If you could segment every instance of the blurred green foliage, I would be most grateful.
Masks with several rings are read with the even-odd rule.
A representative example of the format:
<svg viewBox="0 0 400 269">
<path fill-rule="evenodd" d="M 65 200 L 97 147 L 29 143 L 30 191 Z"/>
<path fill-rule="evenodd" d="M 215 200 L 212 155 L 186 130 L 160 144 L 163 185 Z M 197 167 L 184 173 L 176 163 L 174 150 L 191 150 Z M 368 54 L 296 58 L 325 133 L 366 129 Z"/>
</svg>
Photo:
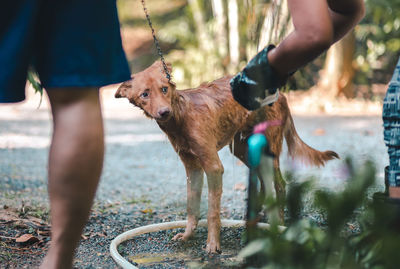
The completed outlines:
<svg viewBox="0 0 400 269">
<path fill-rule="evenodd" d="M 232 74 L 240 70 L 256 51 L 257 45 L 260 39 L 262 24 L 267 13 L 271 6 L 271 1 L 265 0 L 236 0 L 238 7 L 239 35 L 240 45 L 239 49 L 240 59 L 238 65 L 232 66 L 228 48 L 228 55 L 221 55 L 216 43 L 218 31 L 214 8 L 211 1 L 190 0 L 154 1 L 146 1 L 158 37 L 164 45 L 167 60 L 171 62 L 174 68 L 173 75 L 180 88 L 197 86 L 200 82 L 213 80 L 225 74 Z M 354 57 L 357 74 L 355 80 L 357 84 L 387 83 L 392 73 L 400 52 L 400 0 L 365 0 L 366 8 L 365 18 L 355 28 L 357 47 Z M 139 1 L 131 0 L 119 0 L 119 9 L 122 27 L 146 27 L 149 32 Z M 312 63 L 295 73 L 295 80 L 290 80 L 291 88 L 308 88 L 315 84 L 319 77 L 318 70 L 322 69 L 325 55 L 322 55 Z M 206 50 L 202 45 L 204 35 L 200 35 L 198 22 L 195 18 L 195 12 L 200 12 L 202 17 L 206 34 L 206 42 L 210 43 Z M 227 35 L 229 32 L 228 0 L 222 0 L 226 19 L 225 25 Z M 193 9 L 193 1 L 197 1 L 199 8 Z M 283 24 L 284 29 L 290 26 Z"/>
<path fill-rule="evenodd" d="M 183 16 L 165 24 L 159 31 L 160 39 L 165 42 L 174 42 L 180 46 L 178 48 L 170 51 L 167 58 L 173 63 L 174 70 L 173 74 L 178 83 L 185 87 L 194 87 L 205 81 L 210 81 L 228 74 L 233 74 L 243 68 L 250 58 L 246 55 L 255 55 L 261 26 L 266 12 L 269 1 L 263 0 L 248 0 L 244 1 L 237 1 L 238 7 L 238 36 L 240 44 L 239 51 L 239 64 L 235 66 L 230 65 L 230 59 L 229 55 L 221 55 L 215 42 L 219 33 L 215 16 L 214 17 L 211 1 L 198 1 L 199 6 L 199 10 L 194 10 L 191 5 L 185 5 L 181 10 Z M 209 45 L 206 50 L 200 45 L 201 39 L 194 18 L 194 12 L 202 12 Z M 225 31 L 228 39 L 229 31 L 229 18 L 226 16 L 226 27 Z M 225 16 L 228 12 L 227 1 L 223 1 Z M 228 41 L 225 48 L 229 53 Z"/>
<path fill-rule="evenodd" d="M 364 84 L 368 84 L 372 82 L 387 83 L 394 69 L 394 67 L 400 55 L 400 0 L 366 0 L 366 13 L 364 18 L 356 28 L 355 30 L 357 42 L 355 60 L 360 69 L 359 75 L 356 82 Z"/>
<path fill-rule="evenodd" d="M 351 161 L 347 160 L 349 177 L 345 190 L 341 192 L 332 192 L 320 190 L 315 193 L 314 207 L 318 208 L 323 212 L 326 223 L 321 227 L 308 218 L 300 218 L 304 194 L 310 193 L 311 181 L 290 184 L 287 199 L 289 218 L 287 229 L 283 232 L 279 232 L 278 228 L 274 226 L 268 231 L 259 231 L 259 239 L 253 241 L 244 248 L 239 255 L 246 259 L 248 268 L 349 268 L 353 269 L 360 268 L 399 268 L 400 262 L 400 256 L 398 252 L 400 245 L 400 232 L 399 223 L 400 217 L 399 204 L 394 212 L 392 206 L 381 201 L 377 200 L 372 201 L 367 199 L 368 188 L 375 183 L 375 167 L 370 161 L 358 170 L 353 168 Z M 360 226 L 360 231 L 345 231 L 350 220 L 356 220 Z"/>
<path fill-rule="evenodd" d="M 253 49 L 255 53 L 255 47 L 259 36 L 258 32 L 264 16 L 255 16 L 255 13 L 265 13 L 267 9 L 266 6 L 269 1 L 263 0 L 255 0 L 237 1 L 239 13 L 238 11 L 240 47 L 240 66 L 236 66 L 228 72 L 229 60 L 229 55 L 221 55 L 215 43 L 217 33 L 216 22 L 211 1 L 197 1 L 198 6 L 194 10 L 194 5 L 189 3 L 191 1 L 177 1 L 162 1 L 156 5 L 153 1 L 146 1 L 146 5 L 148 9 L 156 31 L 157 37 L 163 44 L 172 44 L 172 48 L 165 52 L 167 61 L 171 62 L 173 66 L 173 76 L 179 87 L 187 87 L 196 86 L 202 82 L 213 80 L 226 74 L 235 72 L 245 65 L 248 60 L 246 56 L 246 50 Z M 146 24 L 143 13 L 142 7 L 132 0 L 120 0 L 118 5 L 122 27 L 146 27 L 150 34 L 150 29 Z M 207 40 L 201 40 L 205 36 L 200 34 L 198 24 L 194 18 L 196 12 L 200 13 L 203 19 L 204 28 Z M 225 15 L 227 11 L 227 1 L 223 0 Z M 207 49 L 201 46 L 204 41 L 208 43 Z M 226 28 L 228 28 L 228 18 L 226 18 Z M 163 47 L 170 47 L 166 45 Z"/>
</svg>

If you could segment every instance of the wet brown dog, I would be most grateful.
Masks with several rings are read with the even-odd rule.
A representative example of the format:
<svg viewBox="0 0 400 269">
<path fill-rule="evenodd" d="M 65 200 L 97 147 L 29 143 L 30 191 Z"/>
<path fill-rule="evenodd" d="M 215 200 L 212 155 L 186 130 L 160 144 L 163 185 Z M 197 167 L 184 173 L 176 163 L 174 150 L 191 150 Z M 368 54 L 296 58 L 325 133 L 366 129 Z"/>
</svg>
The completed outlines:
<svg viewBox="0 0 400 269">
<path fill-rule="evenodd" d="M 222 176 L 224 169 L 217 152 L 229 143 L 231 151 L 238 158 L 246 164 L 246 141 L 251 132 L 254 125 L 265 120 L 279 120 L 283 124 L 267 128 L 266 135 L 272 151 L 276 157 L 274 161 L 275 175 L 275 189 L 278 197 L 283 197 L 285 193 L 285 182 L 282 178 L 279 167 L 279 156 L 282 151 L 283 136 L 288 144 L 289 153 L 292 157 L 301 158 L 310 164 L 319 166 L 339 155 L 332 151 L 320 152 L 306 145 L 300 138 L 295 129 L 286 99 L 282 94 L 272 106 L 267 106 L 252 112 L 245 109 L 232 98 L 229 81 L 232 77 L 224 77 L 209 83 L 205 83 L 194 89 L 176 90 L 175 84 L 167 80 L 161 62 L 157 62 L 143 71 L 133 75 L 131 80 L 123 83 L 114 94 L 116 98 L 127 97 L 130 102 L 144 111 L 145 115 L 155 120 L 159 126 L 166 134 L 175 150 L 180 157 L 185 167 L 187 175 L 187 212 L 188 222 L 184 233 L 177 234 L 174 239 L 186 240 L 193 234 L 199 220 L 201 195 L 203 183 L 203 172 L 207 175 L 208 189 L 208 235 L 206 251 L 210 253 L 220 252 L 220 206 L 222 191 Z"/>
</svg>

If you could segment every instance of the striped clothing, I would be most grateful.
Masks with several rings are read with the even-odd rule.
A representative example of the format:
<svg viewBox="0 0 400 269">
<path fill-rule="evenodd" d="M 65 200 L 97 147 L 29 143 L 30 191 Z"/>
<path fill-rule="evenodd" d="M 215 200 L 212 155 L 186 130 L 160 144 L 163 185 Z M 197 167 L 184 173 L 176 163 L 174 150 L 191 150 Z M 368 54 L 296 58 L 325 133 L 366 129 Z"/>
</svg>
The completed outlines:
<svg viewBox="0 0 400 269">
<path fill-rule="evenodd" d="M 393 76 L 389 84 L 387 92 L 384 100 L 383 107 L 384 136 L 385 143 L 388 147 L 389 161 L 389 169 L 388 178 L 390 186 L 400 186 L 400 57 L 396 67 Z"/>
</svg>

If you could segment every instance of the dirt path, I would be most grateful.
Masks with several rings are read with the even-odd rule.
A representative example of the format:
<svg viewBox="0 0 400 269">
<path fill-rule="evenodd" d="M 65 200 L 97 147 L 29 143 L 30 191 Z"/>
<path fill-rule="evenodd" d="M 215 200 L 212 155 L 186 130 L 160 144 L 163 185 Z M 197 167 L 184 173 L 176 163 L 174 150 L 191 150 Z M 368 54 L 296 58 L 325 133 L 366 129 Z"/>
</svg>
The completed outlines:
<svg viewBox="0 0 400 269">
<path fill-rule="evenodd" d="M 109 256 L 108 249 L 110 241 L 121 232 L 149 223 L 185 219 L 185 173 L 182 165 L 166 138 L 154 122 L 144 117 L 140 111 L 130 106 L 127 102 L 110 98 L 113 92 L 109 91 L 104 94 L 104 110 L 106 134 L 106 153 L 104 171 L 91 218 L 84 235 L 77 256 L 75 266 L 79 268 L 114 268 L 115 264 Z M 0 190 L 0 217 L 5 214 L 3 208 L 16 211 L 23 218 L 30 215 L 46 219 L 48 210 L 46 182 L 46 167 L 51 128 L 46 102 L 37 110 L 38 96 L 33 96 L 29 102 L 16 106 L 0 106 Z M 382 188 L 383 168 L 387 163 L 386 151 L 382 136 L 382 123 L 379 114 L 364 116 L 303 115 L 299 113 L 293 117 L 299 134 L 309 145 L 322 150 L 330 149 L 336 151 L 341 157 L 352 156 L 358 164 L 368 159 L 376 161 L 379 183 L 377 189 Z M 43 235 L 40 244 L 26 246 L 16 243 L 13 239 L 25 233 L 37 234 L 40 230 L 27 226 L 16 227 L 15 222 L 6 224 L 2 222 L 0 236 L 0 268 L 29 268 L 39 263 L 45 249 L 48 236 Z M 246 185 L 247 169 L 229 154 L 229 150 L 225 148 L 219 153 L 225 167 L 222 212 L 224 218 L 243 219 L 245 192 L 240 188 Z M 291 161 L 283 154 L 281 158 L 282 170 L 295 169 L 298 180 L 311 176 L 317 177 L 316 188 L 327 188 L 337 190 L 343 187 L 345 180 L 342 174 L 343 161 L 333 161 L 323 168 L 307 168 Z M 206 217 L 206 188 L 201 205 L 202 216 Z"/>
</svg>

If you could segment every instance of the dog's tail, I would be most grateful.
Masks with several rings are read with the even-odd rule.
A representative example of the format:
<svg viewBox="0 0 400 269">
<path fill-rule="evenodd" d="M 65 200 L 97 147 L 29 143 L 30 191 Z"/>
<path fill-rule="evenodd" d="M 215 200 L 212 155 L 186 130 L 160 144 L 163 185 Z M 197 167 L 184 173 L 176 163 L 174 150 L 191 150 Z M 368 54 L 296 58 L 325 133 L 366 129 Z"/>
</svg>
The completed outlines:
<svg viewBox="0 0 400 269">
<path fill-rule="evenodd" d="M 288 109 L 288 113 L 284 129 L 284 133 L 285 139 L 287 143 L 289 155 L 293 158 L 295 157 L 301 159 L 305 163 L 310 165 L 314 165 L 319 167 L 325 165 L 326 162 L 335 158 L 339 159 L 339 155 L 333 151 L 326 151 L 322 152 L 315 149 L 309 146 L 303 141 L 301 139 L 297 133 L 293 121 L 291 114 Z"/>
</svg>

